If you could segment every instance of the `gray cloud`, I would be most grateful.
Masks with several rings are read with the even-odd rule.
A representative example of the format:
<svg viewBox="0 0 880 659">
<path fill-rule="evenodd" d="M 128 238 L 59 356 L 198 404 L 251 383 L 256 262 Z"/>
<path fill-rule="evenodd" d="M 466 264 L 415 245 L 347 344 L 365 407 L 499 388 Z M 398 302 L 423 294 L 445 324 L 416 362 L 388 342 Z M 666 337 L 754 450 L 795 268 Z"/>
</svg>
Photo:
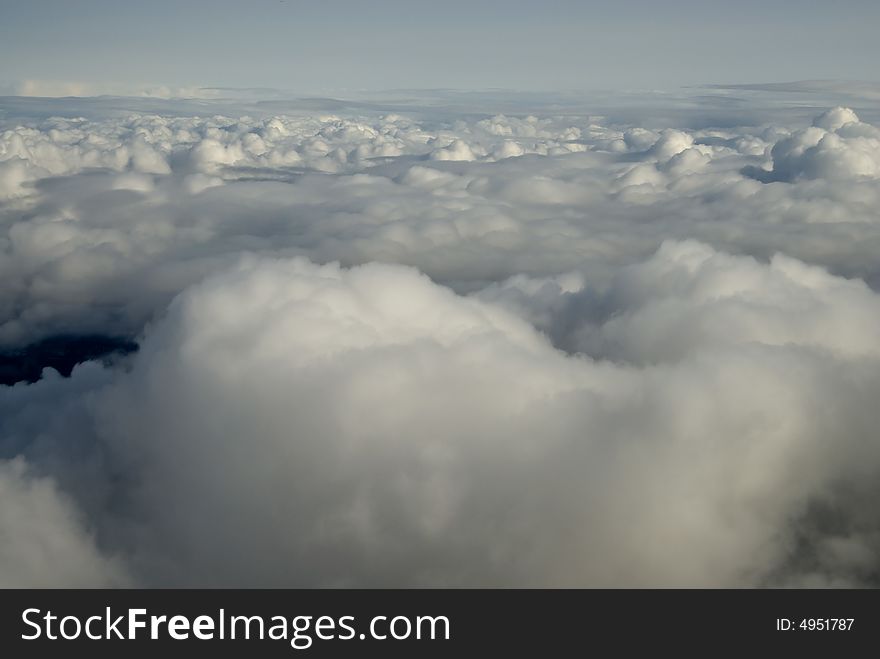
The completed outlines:
<svg viewBox="0 0 880 659">
<path fill-rule="evenodd" d="M 130 581 L 122 564 L 117 560 L 101 554 L 84 524 L 81 513 L 65 495 L 61 494 L 51 479 L 30 477 L 24 462 L 20 459 L 0 461 L 0 551 L 0 588 L 39 587 L 108 587 L 128 585 Z"/>
</svg>

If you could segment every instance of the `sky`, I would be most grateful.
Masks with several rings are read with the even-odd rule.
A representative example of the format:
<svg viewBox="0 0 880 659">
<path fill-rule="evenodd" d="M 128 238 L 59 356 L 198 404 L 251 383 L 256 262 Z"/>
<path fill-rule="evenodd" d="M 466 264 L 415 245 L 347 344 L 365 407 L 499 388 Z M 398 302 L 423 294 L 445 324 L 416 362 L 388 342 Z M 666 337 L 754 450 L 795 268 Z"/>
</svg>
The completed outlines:
<svg viewBox="0 0 880 659">
<path fill-rule="evenodd" d="M 864 3 L 691 2 L 496 2 L 66 2 L 5 2 L 0 20 L 0 566 L 0 586 L 437 586 L 778 587 L 877 586 L 880 578 L 880 181 L 880 83 L 872 82 L 878 9 Z"/>
<path fill-rule="evenodd" d="M 426 1 L 290 0 L 158 0 L 149 3 L 108 0 L 36 0 L 25 2 L 2 0 L 0 7 L 0 83 L 7 89 L 39 90 L 35 83 L 65 83 L 84 94 L 142 85 L 268 87 L 303 93 L 404 88 L 503 88 L 523 90 L 667 88 L 708 83 L 749 83 L 831 78 L 857 80 L 874 78 L 880 49 L 875 30 L 880 20 L 880 5 L 870 0 L 845 0 L 835 3 L 744 0 L 736 3 L 713 0 L 620 0 L 613 2 L 546 0 L 541 2 L 469 0 Z"/>
<path fill-rule="evenodd" d="M 233 100 L 0 98 L 0 367 L 37 359 L 42 340 L 97 336 L 134 341 L 137 351 L 83 361 L 67 376 L 48 367 L 0 392 L 0 575 L 0 586 L 872 586 L 877 584 L 880 393 L 880 129 L 870 108 L 877 87 L 837 84 L 708 90 L 660 109 L 660 94 L 622 112 L 599 113 L 589 102 L 556 115 L 528 94 L 511 114 L 457 110 L 437 93 L 426 106 L 312 99 L 236 106 Z M 825 105 L 834 96 L 858 100 L 856 109 Z M 477 94 L 490 107 L 500 96 Z"/>
</svg>

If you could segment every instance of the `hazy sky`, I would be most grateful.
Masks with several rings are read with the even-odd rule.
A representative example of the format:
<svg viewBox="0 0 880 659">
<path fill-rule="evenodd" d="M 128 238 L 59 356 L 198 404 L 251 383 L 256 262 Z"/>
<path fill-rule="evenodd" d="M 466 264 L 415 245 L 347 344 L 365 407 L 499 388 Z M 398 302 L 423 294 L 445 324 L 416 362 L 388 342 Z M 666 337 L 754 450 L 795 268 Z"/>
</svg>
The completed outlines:
<svg viewBox="0 0 880 659">
<path fill-rule="evenodd" d="M 0 0 L 0 83 L 7 85 L 29 80 L 99 84 L 158 84 L 182 86 L 265 86 L 298 91 L 411 87 L 503 88 L 522 89 L 656 88 L 705 83 L 764 82 L 818 78 L 873 79 L 880 50 L 875 28 L 880 22 L 880 4 L 871 0 L 805 1 L 618 0 L 614 2 L 493 0 L 385 0 L 378 2 L 355 0 L 155 0 L 149 3 L 114 0 Z"/>
</svg>

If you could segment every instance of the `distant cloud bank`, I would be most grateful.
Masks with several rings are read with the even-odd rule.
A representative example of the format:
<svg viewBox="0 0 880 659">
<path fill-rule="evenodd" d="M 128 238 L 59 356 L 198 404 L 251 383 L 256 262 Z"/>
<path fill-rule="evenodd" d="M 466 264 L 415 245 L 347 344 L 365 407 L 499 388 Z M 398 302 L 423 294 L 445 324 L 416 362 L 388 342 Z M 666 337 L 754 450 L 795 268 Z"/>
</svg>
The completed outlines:
<svg viewBox="0 0 880 659">
<path fill-rule="evenodd" d="M 112 96 L 146 97 L 170 99 L 177 98 L 215 98 L 217 94 L 212 90 L 200 87 L 172 87 L 163 85 L 94 83 L 71 81 L 54 81 L 30 79 L 9 85 L 8 91 L 13 95 L 28 97 L 79 97 Z"/>
</svg>

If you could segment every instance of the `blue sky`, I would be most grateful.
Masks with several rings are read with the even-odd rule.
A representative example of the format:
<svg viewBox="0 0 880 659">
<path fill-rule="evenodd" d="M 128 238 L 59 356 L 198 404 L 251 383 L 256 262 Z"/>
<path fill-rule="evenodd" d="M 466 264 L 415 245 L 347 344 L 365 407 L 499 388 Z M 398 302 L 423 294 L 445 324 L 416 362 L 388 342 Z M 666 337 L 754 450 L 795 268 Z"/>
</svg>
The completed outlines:
<svg viewBox="0 0 880 659">
<path fill-rule="evenodd" d="M 443 87 L 524 89 L 662 88 L 705 83 L 765 82 L 806 79 L 873 79 L 880 51 L 875 29 L 880 22 L 880 3 L 868 1 L 815 2 L 683 0 L 594 2 L 565 0 L 445 1 L 261 0 L 154 0 L 148 3 L 105 0 L 0 0 L 0 82 L 7 84 L 30 80 L 108 84 L 160 84 L 184 86 L 272 87 L 300 91 Z"/>
</svg>

